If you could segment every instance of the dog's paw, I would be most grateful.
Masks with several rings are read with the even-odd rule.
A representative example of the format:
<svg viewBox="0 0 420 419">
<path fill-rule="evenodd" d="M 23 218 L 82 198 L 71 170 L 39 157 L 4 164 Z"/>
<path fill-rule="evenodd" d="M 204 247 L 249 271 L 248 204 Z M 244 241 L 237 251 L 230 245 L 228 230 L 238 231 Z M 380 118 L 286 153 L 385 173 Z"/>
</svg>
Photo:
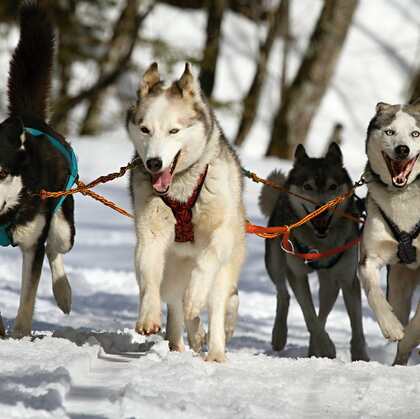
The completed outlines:
<svg viewBox="0 0 420 419">
<path fill-rule="evenodd" d="M 29 328 L 21 326 L 18 325 L 13 328 L 12 334 L 12 338 L 19 339 L 24 338 L 22 337 L 30 336 L 31 334 L 31 328 Z"/>
<path fill-rule="evenodd" d="M 336 356 L 336 349 L 334 344 L 330 338 L 327 332 L 324 332 L 316 335 L 311 333 L 308 355 L 309 357 L 313 356 L 318 357 L 334 359 Z"/>
<path fill-rule="evenodd" d="M 205 305 L 206 301 L 205 297 L 203 293 L 199 287 L 195 286 L 191 286 L 187 288 L 184 297 L 184 316 L 185 320 L 192 320 L 198 317 Z"/>
<path fill-rule="evenodd" d="M 69 314 L 71 310 L 72 296 L 72 291 L 70 285 L 66 276 L 62 276 L 53 283 L 53 293 L 58 306 L 64 314 Z"/>
<path fill-rule="evenodd" d="M 183 343 L 173 343 L 169 342 L 169 347 L 170 351 L 177 352 L 183 352 L 185 351 L 185 347 Z"/>
<path fill-rule="evenodd" d="M 389 309 L 384 312 L 383 311 L 379 317 L 378 315 L 378 321 L 379 325 L 384 337 L 392 342 L 396 341 L 400 341 L 404 336 L 404 327 L 397 318 Z"/>
<path fill-rule="evenodd" d="M 208 362 L 215 362 L 222 363 L 226 361 L 226 356 L 224 352 L 225 351 L 215 350 L 210 350 L 205 358 L 205 361 Z"/>
<path fill-rule="evenodd" d="M 160 311 L 154 312 L 149 311 L 145 313 L 141 312 L 140 319 L 136 323 L 135 329 L 138 334 L 145 335 L 151 335 L 160 332 L 161 326 Z"/>
</svg>

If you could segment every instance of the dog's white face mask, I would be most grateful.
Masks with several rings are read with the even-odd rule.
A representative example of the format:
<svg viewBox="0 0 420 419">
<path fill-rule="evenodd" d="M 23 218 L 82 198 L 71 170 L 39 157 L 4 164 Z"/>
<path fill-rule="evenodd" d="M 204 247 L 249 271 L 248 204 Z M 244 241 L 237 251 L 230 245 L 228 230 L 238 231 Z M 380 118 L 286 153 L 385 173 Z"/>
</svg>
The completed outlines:
<svg viewBox="0 0 420 419">
<path fill-rule="evenodd" d="M 402 188 L 408 185 L 417 178 L 420 173 L 420 164 L 418 164 L 418 160 L 420 152 L 420 116 L 417 112 L 416 105 L 410 105 L 404 106 L 379 103 L 377 106 L 377 113 L 373 121 L 373 126 L 370 130 L 368 140 L 367 150 L 371 167 L 374 172 L 378 174 L 385 183 L 392 185 L 397 188 Z"/>
<path fill-rule="evenodd" d="M 184 170 L 194 164 L 204 151 L 208 138 L 206 119 L 201 106 L 201 96 L 197 82 L 192 75 L 188 64 L 181 78 L 168 87 L 164 88 L 157 72 L 157 66 L 153 65 L 146 72 L 140 87 L 138 104 L 132 111 L 132 115 L 128 122 L 128 131 L 138 153 L 152 178 L 152 187 L 158 194 L 164 194 L 168 191 L 174 175 Z"/>
</svg>

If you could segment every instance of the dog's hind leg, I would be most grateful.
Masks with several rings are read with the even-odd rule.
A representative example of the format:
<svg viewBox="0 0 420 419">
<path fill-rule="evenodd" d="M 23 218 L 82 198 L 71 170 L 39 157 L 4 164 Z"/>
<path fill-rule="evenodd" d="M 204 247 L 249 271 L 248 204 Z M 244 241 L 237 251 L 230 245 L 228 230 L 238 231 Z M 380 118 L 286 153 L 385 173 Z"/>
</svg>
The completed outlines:
<svg viewBox="0 0 420 419">
<path fill-rule="evenodd" d="M 36 294 L 40 278 L 45 251 L 45 248 L 43 244 L 38 244 L 30 248 L 22 249 L 23 258 L 22 279 L 20 302 L 16 319 L 12 335 L 19 338 L 25 336 L 30 335 L 32 326 L 32 318 L 34 309 Z"/>
<path fill-rule="evenodd" d="M 72 294 L 70 285 L 64 270 L 64 264 L 62 254 L 67 252 L 72 248 L 74 237 L 74 231 L 72 228 L 71 221 L 66 218 L 62 209 L 53 215 L 50 226 L 47 242 L 46 252 L 52 275 L 52 279 L 53 293 L 58 306 L 65 314 L 70 313 L 71 309 Z"/>
<path fill-rule="evenodd" d="M 169 303 L 167 307 L 168 311 L 167 316 L 166 333 L 165 337 L 169 342 L 169 347 L 171 351 L 175 351 L 182 352 L 185 350 L 183 339 L 183 328 L 184 324 L 183 317 L 183 306 L 181 300 L 177 303 Z"/>
<path fill-rule="evenodd" d="M 403 326 L 406 326 L 408 322 L 411 308 L 411 303 L 412 295 L 416 285 L 416 280 L 419 273 L 418 271 L 412 270 L 403 265 L 397 264 L 399 265 L 394 265 L 389 268 L 388 283 L 388 291 L 387 293 L 388 301 L 397 317 Z"/>
<path fill-rule="evenodd" d="M 352 361 L 357 361 L 361 360 L 365 361 L 369 361 L 369 357 L 367 353 L 366 343 L 364 335 L 362 319 L 361 292 L 360 282 L 356 274 L 354 274 L 353 278 L 342 276 L 342 280 L 339 281 L 343 293 L 343 297 L 347 312 L 349 316 L 352 330 L 351 349 L 351 357 Z"/>
<path fill-rule="evenodd" d="M 0 337 L 4 337 L 6 334 L 5 328 L 3 322 L 1 315 L 0 313 Z"/>
<path fill-rule="evenodd" d="M 204 345 L 206 341 L 206 334 L 201 322 L 200 317 L 193 318 L 195 319 L 185 321 L 187 332 L 189 346 L 196 352 L 198 353 L 202 352 Z"/>
<path fill-rule="evenodd" d="M 405 329 L 405 333 L 404 337 L 398 344 L 398 349 L 396 357 L 392 365 L 407 365 L 411 352 L 420 342 L 420 302 L 418 302 L 416 312 L 414 316 L 408 324 Z"/>
<path fill-rule="evenodd" d="M 288 269 L 287 277 L 298 302 L 302 310 L 307 327 L 310 333 L 310 345 L 308 355 L 310 356 L 334 358 L 336 354 L 335 347 L 328 334 L 325 330 L 323 325 L 316 313 L 311 294 L 307 276 L 306 274 L 296 274 L 289 270 Z"/>
<path fill-rule="evenodd" d="M 287 342 L 287 333 L 288 335 L 287 321 L 290 297 L 287 287 L 285 275 L 285 264 L 286 260 L 281 250 L 281 239 L 268 239 L 266 242 L 265 262 L 267 271 L 277 290 L 277 297 L 276 314 L 272 334 L 272 347 L 274 351 L 281 351 L 285 346 Z"/>
<path fill-rule="evenodd" d="M 232 337 L 234 333 L 238 315 L 239 301 L 238 293 L 236 290 L 235 294 L 231 295 L 227 303 L 226 315 L 225 320 L 225 330 L 226 342 L 228 342 Z"/>
</svg>

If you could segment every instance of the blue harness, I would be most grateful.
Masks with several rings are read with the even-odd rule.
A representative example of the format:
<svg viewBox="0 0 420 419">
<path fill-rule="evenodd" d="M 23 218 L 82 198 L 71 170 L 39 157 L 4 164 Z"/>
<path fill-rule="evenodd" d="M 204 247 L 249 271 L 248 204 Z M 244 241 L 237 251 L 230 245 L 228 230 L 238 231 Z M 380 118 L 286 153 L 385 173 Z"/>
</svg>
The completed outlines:
<svg viewBox="0 0 420 419">
<path fill-rule="evenodd" d="M 76 155 L 71 147 L 64 146 L 58 139 L 47 133 L 34 128 L 24 127 L 23 131 L 35 137 L 44 136 L 49 140 L 50 144 L 60 152 L 65 158 L 69 164 L 70 172 L 65 188 L 66 191 L 70 190 L 76 181 L 78 174 L 78 167 Z M 11 222 L 5 225 L 0 225 L 0 246 L 6 247 L 11 245 L 14 246 L 12 237 L 10 231 Z M 62 195 L 59 199 L 53 211 L 54 213 L 62 206 L 63 202 L 66 197 Z"/>
</svg>

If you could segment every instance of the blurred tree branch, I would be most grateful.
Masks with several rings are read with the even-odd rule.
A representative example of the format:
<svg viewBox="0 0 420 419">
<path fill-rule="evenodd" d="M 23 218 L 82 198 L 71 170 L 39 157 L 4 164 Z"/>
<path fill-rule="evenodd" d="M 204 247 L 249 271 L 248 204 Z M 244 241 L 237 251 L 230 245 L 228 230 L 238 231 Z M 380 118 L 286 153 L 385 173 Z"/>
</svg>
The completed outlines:
<svg viewBox="0 0 420 419">
<path fill-rule="evenodd" d="M 275 39 L 281 27 L 282 29 L 284 40 L 287 44 L 289 36 L 288 31 L 289 0 L 281 0 L 277 8 L 269 12 L 267 33 L 265 41 L 260 46 L 258 59 L 255 74 L 249 90 L 243 101 L 243 111 L 234 143 L 238 146 L 242 145 L 250 131 L 256 118 L 262 90 L 266 77 L 269 58 Z"/>
<path fill-rule="evenodd" d="M 201 69 L 199 77 L 201 87 L 205 95 L 209 98 L 211 97 L 214 88 L 220 44 L 221 30 L 224 13 L 228 0 L 208 0 L 208 15 L 206 33 L 206 41 L 201 64 Z"/>
<path fill-rule="evenodd" d="M 270 142 L 267 152 L 268 156 L 277 156 L 283 158 L 291 158 L 295 145 L 305 142 L 310 127 L 331 79 L 342 48 L 350 27 L 353 16 L 359 0 L 324 0 L 324 5 L 311 37 L 310 41 L 300 66 L 292 83 L 286 90 L 274 118 Z"/>
<path fill-rule="evenodd" d="M 120 76 L 126 71 L 136 44 L 139 28 L 154 6 L 153 3 L 143 14 L 139 14 L 138 7 L 134 11 L 134 6 L 138 5 L 138 0 L 127 0 L 126 6 L 116 24 L 113 37 L 110 44 L 110 49 L 105 53 L 100 70 L 98 79 L 93 85 L 73 96 L 67 96 L 59 99 L 54 106 L 55 111 L 51 119 L 52 125 L 58 125 L 63 122 L 72 109 L 87 99 L 91 99 L 100 95 L 102 91 L 117 81 Z M 117 35 L 116 29 L 122 23 L 120 19 L 124 20 L 124 30 L 122 34 Z M 134 14 L 129 16 L 129 12 Z"/>
</svg>

